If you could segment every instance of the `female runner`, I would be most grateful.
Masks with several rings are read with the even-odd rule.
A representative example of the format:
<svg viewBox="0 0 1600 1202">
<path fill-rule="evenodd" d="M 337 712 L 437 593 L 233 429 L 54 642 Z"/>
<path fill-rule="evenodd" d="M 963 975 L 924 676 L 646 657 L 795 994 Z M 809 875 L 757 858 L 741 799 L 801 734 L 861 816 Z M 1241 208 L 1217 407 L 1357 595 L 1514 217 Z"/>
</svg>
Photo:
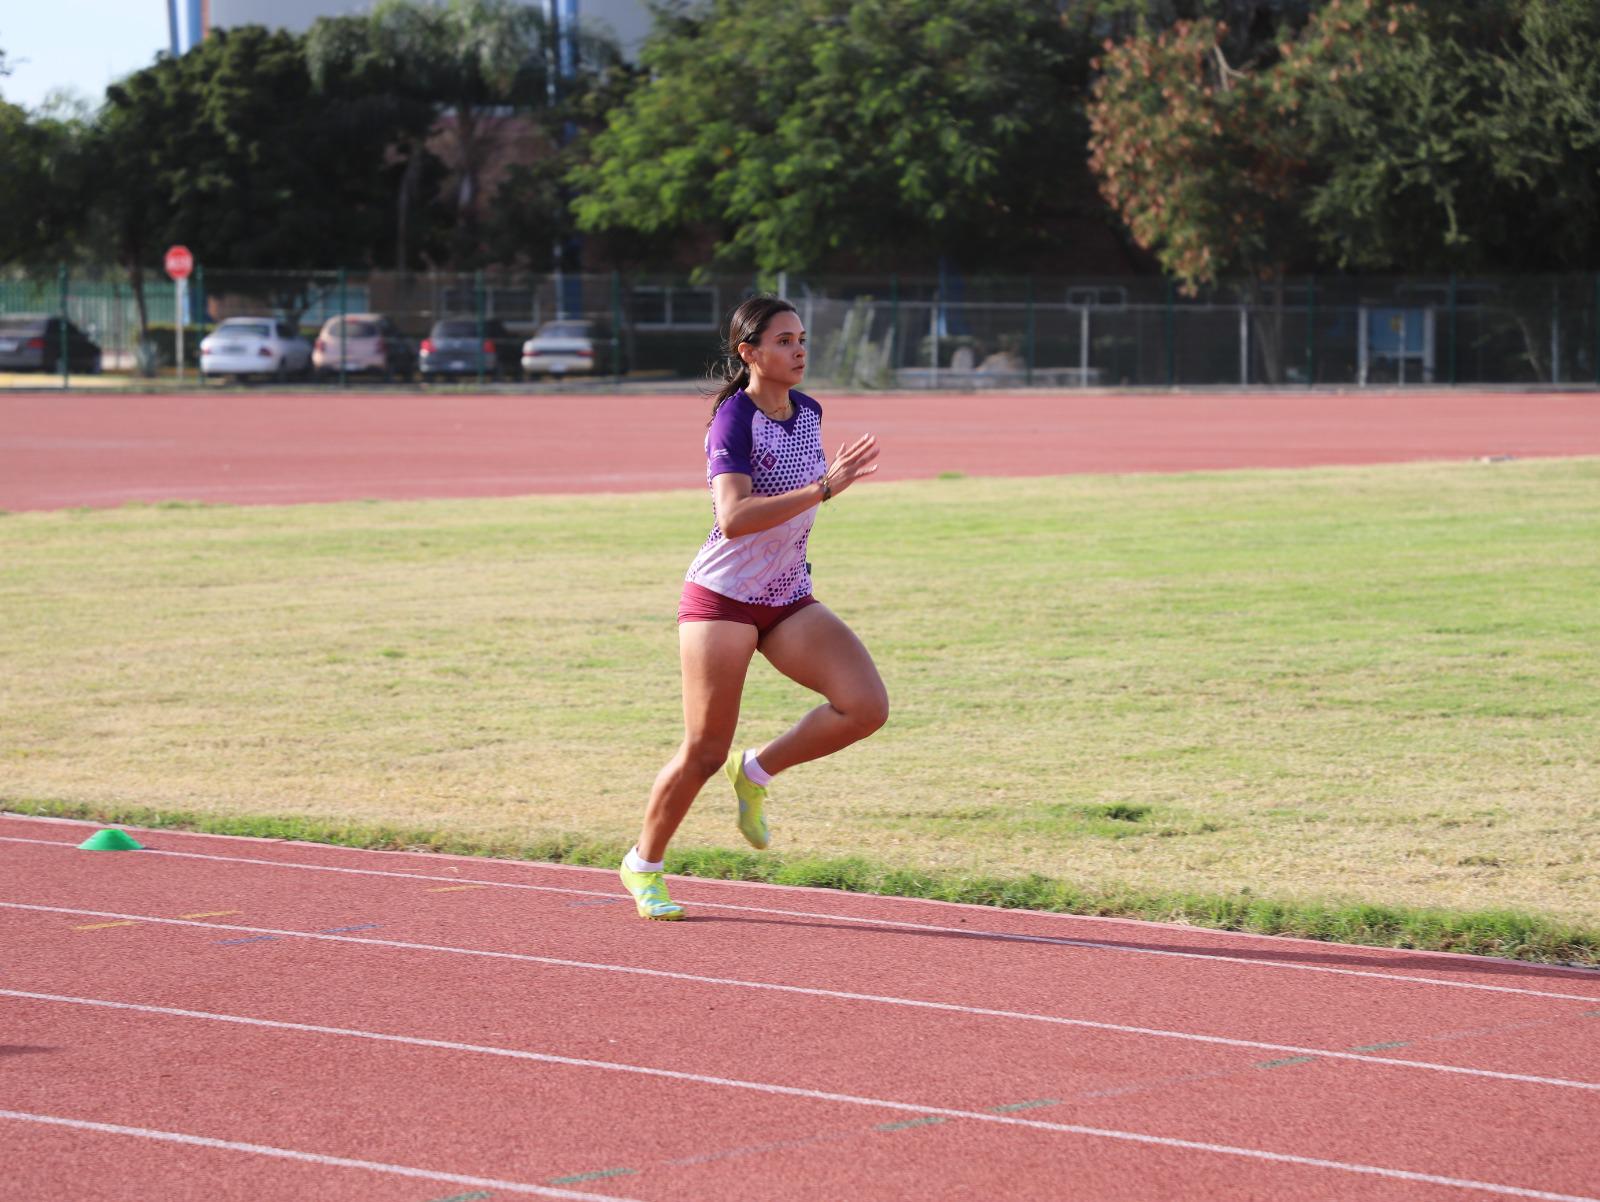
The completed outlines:
<svg viewBox="0 0 1600 1202">
<path fill-rule="evenodd" d="M 655 780 L 638 841 L 625 858 L 619 873 L 643 919 L 682 919 L 684 908 L 670 900 L 662 873 L 667 845 L 706 782 L 721 768 L 729 779 L 738 803 L 738 828 L 754 848 L 768 847 L 766 812 L 771 778 L 791 767 L 827 755 L 873 733 L 887 721 L 888 697 L 869 652 L 845 623 L 813 597 L 805 547 L 818 507 L 877 470 L 878 445 L 870 433 L 841 449 L 830 466 L 822 450 L 818 402 L 796 390 L 806 367 L 805 329 L 792 304 L 775 296 L 756 296 L 739 305 L 730 319 L 723 373 L 705 443 L 715 524 L 687 573 L 678 613 L 686 737 Z M 758 749 L 730 753 L 748 667 L 758 649 L 779 672 L 826 698 L 784 733 Z"/>
</svg>

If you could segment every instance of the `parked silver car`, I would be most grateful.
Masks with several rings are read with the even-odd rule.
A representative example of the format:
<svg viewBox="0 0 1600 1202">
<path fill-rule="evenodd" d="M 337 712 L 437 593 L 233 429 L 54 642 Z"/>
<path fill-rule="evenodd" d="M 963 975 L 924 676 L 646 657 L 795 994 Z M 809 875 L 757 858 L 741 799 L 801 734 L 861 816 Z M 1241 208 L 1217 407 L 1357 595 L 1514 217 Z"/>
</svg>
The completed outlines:
<svg viewBox="0 0 1600 1202">
<path fill-rule="evenodd" d="M 564 319 L 546 323 L 523 345 L 521 363 L 525 375 L 542 374 L 552 376 L 583 373 L 605 373 L 627 369 L 616 358 L 615 340 L 605 328 L 595 321 L 580 319 Z"/>
<path fill-rule="evenodd" d="M 420 345 L 418 363 L 419 374 L 424 382 L 443 376 L 475 377 L 481 372 L 484 377 L 495 380 L 520 378 L 520 340 L 510 333 L 501 320 L 464 317 L 438 320 Z"/>
<path fill-rule="evenodd" d="M 351 314 L 328 319 L 318 335 L 313 348 L 313 362 L 320 378 L 326 379 L 336 375 L 342 370 L 348 374 L 373 372 L 386 381 L 394 378 L 409 379 L 416 367 L 417 351 L 415 342 L 405 336 L 389 317 L 379 314 Z"/>
<path fill-rule="evenodd" d="M 253 376 L 272 377 L 281 381 L 293 376 L 304 376 L 311 371 L 312 347 L 293 324 L 268 316 L 228 317 L 200 342 L 200 372 L 202 380 L 209 376 L 230 375 L 242 378 Z"/>
</svg>

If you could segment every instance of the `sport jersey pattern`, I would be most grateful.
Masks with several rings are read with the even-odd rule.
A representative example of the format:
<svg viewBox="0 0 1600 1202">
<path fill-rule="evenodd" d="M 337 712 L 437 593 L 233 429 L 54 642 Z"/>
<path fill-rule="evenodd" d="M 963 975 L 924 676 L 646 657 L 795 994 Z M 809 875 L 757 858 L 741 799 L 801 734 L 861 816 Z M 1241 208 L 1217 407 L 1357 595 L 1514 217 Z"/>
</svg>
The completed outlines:
<svg viewBox="0 0 1600 1202">
<path fill-rule="evenodd" d="M 719 407 L 706 438 L 708 488 L 713 488 L 717 475 L 734 472 L 750 475 L 753 496 L 773 496 L 812 484 L 827 470 L 820 436 L 821 408 L 813 398 L 791 391 L 792 416 L 780 422 L 767 417 L 741 389 Z M 813 506 L 777 527 L 729 539 L 716 522 L 685 577 L 703 587 L 748 604 L 787 605 L 811 593 L 812 587 L 805 551 L 817 508 Z"/>
</svg>

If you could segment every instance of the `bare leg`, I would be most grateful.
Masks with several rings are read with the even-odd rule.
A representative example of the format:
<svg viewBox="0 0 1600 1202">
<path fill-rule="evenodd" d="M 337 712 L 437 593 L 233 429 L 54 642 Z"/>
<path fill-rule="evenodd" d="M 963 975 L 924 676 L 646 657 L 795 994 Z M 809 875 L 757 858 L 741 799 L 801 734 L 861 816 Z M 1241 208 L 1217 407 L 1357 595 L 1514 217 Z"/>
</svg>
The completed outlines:
<svg viewBox="0 0 1600 1202">
<path fill-rule="evenodd" d="M 659 773 L 651 793 L 637 847 L 640 855 L 649 862 L 662 860 L 668 843 L 706 782 L 724 766 L 736 728 L 746 673 L 757 644 L 757 628 L 740 622 L 682 622 L 679 627 L 686 735 L 676 754 Z"/>
<path fill-rule="evenodd" d="M 809 711 L 790 729 L 757 752 L 761 768 L 775 774 L 793 766 L 828 755 L 875 732 L 888 719 L 887 691 L 865 646 L 841 619 L 820 603 L 801 610 L 771 630 L 760 642 L 760 649 L 778 671 L 803 686 L 823 695 L 827 702 Z"/>
</svg>

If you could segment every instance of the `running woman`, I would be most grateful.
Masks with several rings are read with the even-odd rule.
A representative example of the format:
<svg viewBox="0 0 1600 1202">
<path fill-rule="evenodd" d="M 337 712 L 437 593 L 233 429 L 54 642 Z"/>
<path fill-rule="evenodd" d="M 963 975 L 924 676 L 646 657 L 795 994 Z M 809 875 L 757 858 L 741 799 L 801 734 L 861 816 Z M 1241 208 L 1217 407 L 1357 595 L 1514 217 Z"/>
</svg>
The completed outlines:
<svg viewBox="0 0 1600 1202">
<path fill-rule="evenodd" d="M 813 596 L 805 548 L 818 507 L 877 470 L 876 437 L 865 434 L 828 463 L 820 439 L 821 407 L 797 389 L 806 366 L 805 329 L 793 305 L 775 296 L 756 296 L 739 305 L 730 318 L 724 366 L 705 443 L 715 525 L 688 570 L 678 613 L 686 737 L 655 780 L 638 840 L 619 870 L 642 918 L 672 921 L 684 917 L 683 907 L 670 900 L 662 874 L 666 847 L 705 783 L 721 769 L 737 798 L 739 830 L 755 849 L 768 847 L 767 806 L 771 779 L 790 767 L 828 755 L 875 732 L 887 719 L 887 693 L 868 651 L 846 624 Z M 758 649 L 780 673 L 826 698 L 779 737 L 756 750 L 731 751 L 748 665 Z"/>
</svg>

